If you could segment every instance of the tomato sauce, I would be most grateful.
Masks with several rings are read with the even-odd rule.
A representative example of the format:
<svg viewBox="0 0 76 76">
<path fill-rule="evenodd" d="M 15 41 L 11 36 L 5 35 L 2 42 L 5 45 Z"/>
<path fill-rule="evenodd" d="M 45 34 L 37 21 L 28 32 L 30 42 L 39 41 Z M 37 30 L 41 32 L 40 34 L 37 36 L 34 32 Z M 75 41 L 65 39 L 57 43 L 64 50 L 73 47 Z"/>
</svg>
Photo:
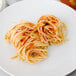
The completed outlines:
<svg viewBox="0 0 76 76">
<path fill-rule="evenodd" d="M 73 6 L 70 2 L 70 0 L 59 0 L 63 3 L 66 4 L 71 7 L 75 10 L 76 10 L 76 5 Z M 76 4 L 76 0 L 73 0 L 75 4 Z"/>
</svg>

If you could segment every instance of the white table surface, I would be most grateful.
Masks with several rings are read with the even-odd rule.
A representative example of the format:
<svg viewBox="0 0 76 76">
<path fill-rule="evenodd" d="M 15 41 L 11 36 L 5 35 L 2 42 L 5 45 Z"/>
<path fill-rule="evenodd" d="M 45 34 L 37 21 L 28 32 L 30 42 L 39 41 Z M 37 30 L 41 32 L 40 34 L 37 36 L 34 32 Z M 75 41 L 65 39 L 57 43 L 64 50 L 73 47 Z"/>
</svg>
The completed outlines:
<svg viewBox="0 0 76 76">
<path fill-rule="evenodd" d="M 11 76 L 7 74 L 4 72 L 4 71 L 0 69 L 0 76 Z M 76 76 L 76 71 L 71 74 L 67 76 Z M 60 1 L 58 0 L 50 0 L 53 1 Z M 11 1 L 13 0 L 9 0 Z"/>
</svg>

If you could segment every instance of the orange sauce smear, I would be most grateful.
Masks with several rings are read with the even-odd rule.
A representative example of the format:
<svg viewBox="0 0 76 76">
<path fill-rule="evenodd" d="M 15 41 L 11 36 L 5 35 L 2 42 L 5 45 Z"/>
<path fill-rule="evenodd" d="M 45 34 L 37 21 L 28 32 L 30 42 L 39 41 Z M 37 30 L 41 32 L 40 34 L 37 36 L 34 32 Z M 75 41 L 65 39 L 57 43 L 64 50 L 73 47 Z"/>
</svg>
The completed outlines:
<svg viewBox="0 0 76 76">
<path fill-rule="evenodd" d="M 76 10 L 76 5 L 75 7 L 70 4 L 69 0 L 60 0 L 61 2 L 71 7 L 75 10 Z M 76 3 L 76 0 L 73 1 Z"/>
</svg>

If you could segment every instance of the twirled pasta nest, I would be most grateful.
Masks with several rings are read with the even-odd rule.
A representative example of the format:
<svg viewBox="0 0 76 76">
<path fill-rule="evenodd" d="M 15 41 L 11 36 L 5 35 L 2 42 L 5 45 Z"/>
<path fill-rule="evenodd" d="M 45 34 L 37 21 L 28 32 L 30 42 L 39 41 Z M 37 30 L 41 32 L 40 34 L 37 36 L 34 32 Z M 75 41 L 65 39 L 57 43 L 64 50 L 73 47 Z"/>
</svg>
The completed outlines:
<svg viewBox="0 0 76 76">
<path fill-rule="evenodd" d="M 37 24 L 36 25 L 30 22 L 24 22 L 19 24 L 15 26 L 11 29 L 5 34 L 5 40 L 10 43 L 11 43 L 16 47 L 17 51 L 17 52 L 16 56 L 12 57 L 11 58 L 13 59 L 17 57 L 19 60 L 26 60 L 28 62 L 33 63 L 38 62 L 48 57 L 48 52 L 47 48 L 48 46 L 53 44 L 57 45 L 65 41 L 67 41 L 67 39 L 65 39 L 65 37 L 67 33 L 67 29 L 65 24 L 56 17 L 52 15 L 44 15 L 42 16 L 41 16 L 37 22 Z"/>
</svg>

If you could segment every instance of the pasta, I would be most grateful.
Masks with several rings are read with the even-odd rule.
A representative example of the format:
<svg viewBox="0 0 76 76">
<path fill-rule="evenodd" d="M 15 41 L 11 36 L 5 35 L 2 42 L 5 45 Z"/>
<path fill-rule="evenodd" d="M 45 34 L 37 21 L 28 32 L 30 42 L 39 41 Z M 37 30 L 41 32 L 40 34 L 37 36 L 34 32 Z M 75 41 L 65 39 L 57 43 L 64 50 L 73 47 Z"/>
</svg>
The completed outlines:
<svg viewBox="0 0 76 76">
<path fill-rule="evenodd" d="M 60 25 L 60 20 L 56 17 L 52 15 L 44 15 L 42 16 L 41 16 L 37 22 L 38 23 L 39 23 L 44 20 L 47 21 L 49 21 L 56 26 Z"/>
<path fill-rule="evenodd" d="M 48 55 L 47 49 L 46 46 L 41 44 L 42 43 L 39 44 L 40 41 L 39 40 L 36 35 L 35 33 L 34 35 L 34 24 L 32 23 L 27 22 L 19 24 L 14 27 L 9 31 L 7 32 L 5 36 L 5 40 L 9 41 L 9 42 L 13 43 L 13 44 L 16 48 L 17 49 L 17 53 L 16 56 L 10 58 L 12 58 L 13 59 L 17 57 L 19 58 L 17 59 L 24 60 L 25 60 L 31 63 L 38 62 L 43 59 L 47 57 Z M 40 47 L 44 46 L 44 48 L 43 49 Z"/>
<path fill-rule="evenodd" d="M 53 44 L 55 45 L 62 44 L 60 43 L 64 42 L 68 40 L 64 37 L 67 35 L 67 28 L 65 24 L 56 17 L 52 15 L 44 15 L 42 16 L 41 16 L 37 22 L 37 24 L 36 25 L 30 22 L 24 22 L 24 21 L 19 24 L 15 26 L 11 29 L 5 34 L 5 39 L 8 43 L 12 43 L 16 48 L 17 49 L 16 56 L 11 57 L 11 59 L 18 58 L 18 59 L 23 61 L 25 60 L 30 63 L 33 63 L 38 62 L 48 57 L 48 52 L 47 48 L 48 46 Z"/>
<path fill-rule="evenodd" d="M 54 44 L 57 45 L 65 41 L 67 41 L 67 39 L 65 39 L 65 37 L 67 34 L 67 28 L 65 24 L 56 17 L 52 15 L 44 15 L 42 16 L 41 16 L 37 23 L 37 27 L 38 25 L 37 29 L 39 33 L 39 35 L 41 39 L 41 41 L 47 43 L 48 43 L 48 45 Z M 43 40 L 44 41 L 42 41 L 42 40 Z"/>
<path fill-rule="evenodd" d="M 42 42 L 45 43 L 49 44 L 48 43 L 48 40 L 54 38 L 57 34 L 57 30 L 56 26 L 51 23 L 52 22 L 45 20 L 43 20 L 37 24 L 37 27 L 38 33 Z"/>
</svg>

